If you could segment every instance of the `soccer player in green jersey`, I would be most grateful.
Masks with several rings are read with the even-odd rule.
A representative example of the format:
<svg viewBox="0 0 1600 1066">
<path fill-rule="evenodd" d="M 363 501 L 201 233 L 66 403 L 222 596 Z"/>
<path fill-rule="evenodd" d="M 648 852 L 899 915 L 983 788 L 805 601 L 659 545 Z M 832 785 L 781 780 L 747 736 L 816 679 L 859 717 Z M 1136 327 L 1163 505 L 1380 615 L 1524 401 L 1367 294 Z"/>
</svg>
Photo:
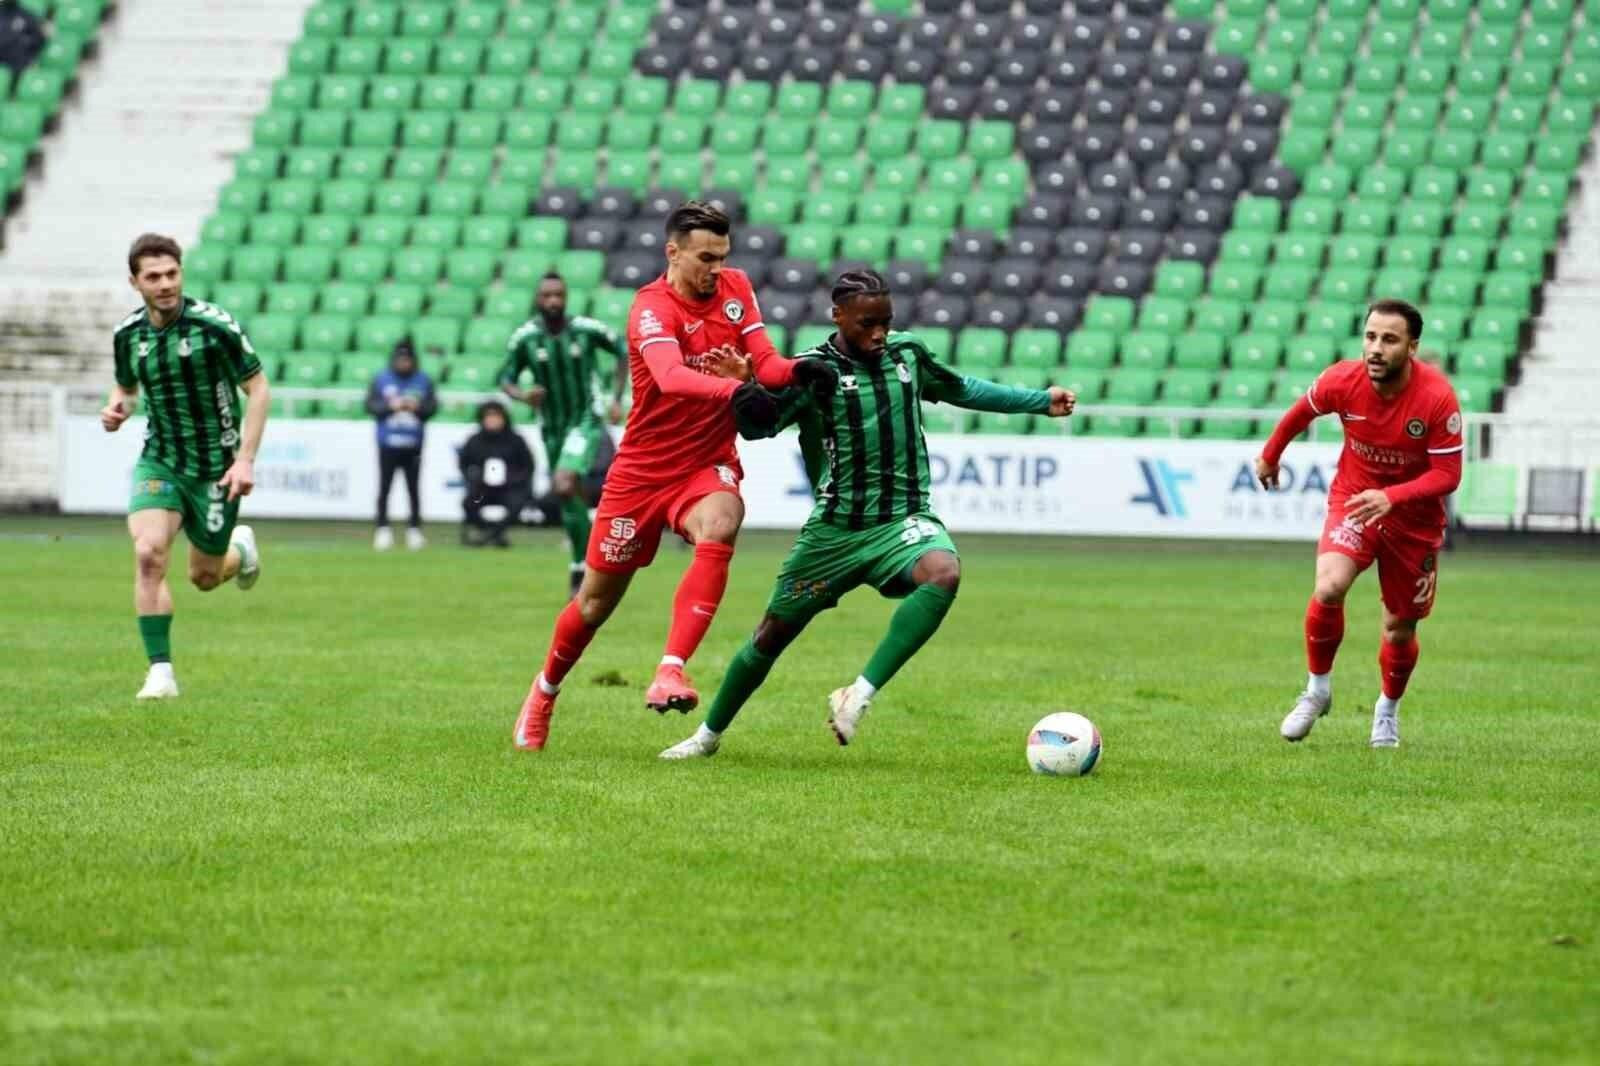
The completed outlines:
<svg viewBox="0 0 1600 1066">
<path fill-rule="evenodd" d="M 561 501 L 562 519 L 570 544 L 569 590 L 574 596 L 583 578 L 585 554 L 590 534 L 589 509 L 581 491 L 581 481 L 594 464 L 605 431 L 600 414 L 613 424 L 620 423 L 628 363 L 618 335 L 604 323 L 584 316 L 566 317 L 567 287 L 560 274 L 552 271 L 541 280 L 534 299 L 540 315 L 524 323 L 511 335 L 499 380 L 505 394 L 539 411 L 545 449 L 552 468 L 552 488 Z M 607 398 L 597 387 L 600 350 L 612 359 L 612 390 Z M 531 373 L 533 384 L 525 389 L 518 382 L 524 371 Z"/>
<path fill-rule="evenodd" d="M 259 361 L 240 324 L 222 308 L 182 295 L 181 248 L 172 238 L 148 233 L 137 238 L 129 252 L 130 283 L 142 295 L 144 307 L 126 317 L 113 334 L 115 386 L 100 416 L 104 430 L 115 433 L 132 414 L 132 404 L 142 392 L 147 423 L 143 451 L 134 468 L 127 524 L 136 553 L 135 609 L 150 667 L 137 699 L 163 699 L 179 695 L 171 660 L 172 596 L 166 580 L 171 545 L 181 527 L 190 542 L 189 579 L 200 590 L 209 591 L 236 577 L 239 588 L 249 590 L 260 576 L 260 556 L 251 528 L 236 524 L 241 499 L 254 488 L 253 460 L 260 444 L 268 410 L 269 389 Z M 248 411 L 241 410 L 238 388 L 248 396 Z"/>
<path fill-rule="evenodd" d="M 817 349 L 794 356 L 824 359 L 839 371 L 839 385 L 831 396 L 819 400 L 805 389 L 785 390 L 783 425 L 799 422 L 801 449 L 813 474 L 817 502 L 778 575 L 765 614 L 751 638 L 738 650 L 701 726 L 694 735 L 661 753 L 666 760 L 710 756 L 718 750 L 722 733 L 766 677 L 778 656 L 817 614 L 834 606 L 843 594 L 865 583 L 902 603 L 895 611 L 888 631 L 854 682 L 831 693 L 829 724 L 839 744 L 848 745 L 875 695 L 937 630 L 955 597 L 961 576 L 957 549 L 931 508 L 929 460 L 921 422 L 921 402 L 944 402 L 972 410 L 1067 416 L 1076 402 L 1070 390 L 1015 388 L 965 377 L 939 364 L 913 333 L 892 331 L 893 308 L 887 283 L 874 271 L 856 270 L 841 274 L 831 292 L 836 333 Z"/>
</svg>

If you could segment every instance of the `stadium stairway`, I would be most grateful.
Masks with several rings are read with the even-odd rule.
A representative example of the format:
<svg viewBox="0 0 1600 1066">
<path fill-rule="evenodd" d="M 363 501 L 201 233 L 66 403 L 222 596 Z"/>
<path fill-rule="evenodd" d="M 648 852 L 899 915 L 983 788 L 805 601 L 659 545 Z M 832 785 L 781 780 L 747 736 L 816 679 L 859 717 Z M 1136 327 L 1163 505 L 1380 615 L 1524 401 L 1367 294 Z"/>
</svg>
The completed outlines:
<svg viewBox="0 0 1600 1066">
<path fill-rule="evenodd" d="M 98 62 L 84 64 L 75 112 L 43 146 L 43 168 L 31 181 L 18 214 L 10 221 L 0 271 L 4 285 L 115 282 L 125 275 L 119 265 L 131 237 L 142 228 L 160 229 L 192 243 L 230 172 L 232 156 L 249 144 L 250 122 L 264 105 L 289 45 L 297 35 L 309 0 L 229 0 L 225 6 L 203 0 L 122 0 L 102 32 Z"/>
</svg>

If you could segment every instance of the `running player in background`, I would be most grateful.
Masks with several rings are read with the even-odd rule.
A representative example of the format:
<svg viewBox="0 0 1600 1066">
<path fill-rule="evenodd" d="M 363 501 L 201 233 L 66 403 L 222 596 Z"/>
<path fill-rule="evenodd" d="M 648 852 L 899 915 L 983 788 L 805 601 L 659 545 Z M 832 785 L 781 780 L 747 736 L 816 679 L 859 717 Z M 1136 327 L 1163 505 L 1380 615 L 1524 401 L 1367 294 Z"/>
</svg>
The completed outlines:
<svg viewBox="0 0 1600 1066">
<path fill-rule="evenodd" d="M 506 359 L 498 377 L 502 390 L 513 399 L 526 403 L 539 413 L 543 441 L 552 472 L 552 489 L 561 501 L 562 520 L 570 545 L 569 594 L 575 595 L 584 574 L 584 557 L 590 534 L 589 510 L 581 490 L 581 481 L 594 464 L 605 429 L 600 416 L 613 424 L 620 422 L 627 377 L 626 355 L 614 330 L 600 321 L 586 317 L 566 318 L 567 286 L 559 273 L 551 271 L 540 281 L 535 299 L 539 315 L 520 326 L 509 338 Z M 601 370 L 597 352 L 606 352 L 612 365 L 613 386 L 608 397 L 595 388 Z M 518 381 L 525 370 L 532 376 L 532 385 L 524 389 Z"/>
<path fill-rule="evenodd" d="M 239 588 L 249 590 L 260 576 L 260 557 L 251 528 L 236 524 L 241 499 L 254 488 L 253 461 L 262 438 L 269 402 L 268 380 L 242 327 L 223 309 L 182 295 L 181 248 L 172 238 L 148 233 L 137 238 L 127 256 L 131 282 L 145 305 L 118 324 L 113 341 L 115 386 L 100 416 L 104 430 L 115 433 L 132 414 L 132 403 L 143 392 L 147 427 L 143 451 L 133 470 L 128 526 L 136 554 L 135 603 L 138 625 L 150 666 L 138 699 L 174 698 L 179 694 L 171 659 L 172 596 L 166 580 L 171 545 L 181 526 L 190 543 L 189 578 L 196 588 L 206 592 L 236 577 Z M 242 412 L 236 391 L 242 386 L 248 398 L 248 413 Z"/>
<path fill-rule="evenodd" d="M 645 699 L 650 709 L 689 711 L 699 700 L 683 668 L 703 638 L 725 591 L 734 542 L 745 513 L 738 488 L 742 473 L 735 447 L 735 409 L 745 424 L 772 427 L 780 414 L 776 398 L 765 389 L 797 384 L 820 391 L 830 391 L 838 376 L 823 359 L 782 359 L 766 334 L 750 282 L 742 272 L 725 266 L 731 247 L 729 218 L 713 205 L 693 200 L 675 209 L 665 222 L 667 272 L 638 292 L 629 316 L 628 345 L 634 400 L 622 442 L 603 489 L 587 550 L 587 569 L 575 599 L 560 614 L 544 666 L 531 687 L 513 732 L 517 748 L 539 750 L 546 744 L 550 718 L 561 682 L 622 598 L 635 571 L 651 563 L 663 531 L 669 528 L 694 546 L 694 557 L 677 590 L 665 651 Z"/>
<path fill-rule="evenodd" d="M 1286 446 L 1319 416 L 1337 414 L 1346 438 L 1329 496 L 1325 528 L 1318 547 L 1314 591 L 1306 610 L 1305 635 L 1309 672 L 1308 686 L 1281 724 L 1280 733 L 1288 741 L 1302 740 L 1331 706 L 1330 672 L 1344 632 L 1344 599 L 1356 577 L 1376 560 L 1384 609 L 1379 659 L 1382 691 L 1375 707 L 1370 739 L 1372 747 L 1398 747 L 1398 707 L 1418 658 L 1417 624 L 1433 607 L 1446 520 L 1444 501 L 1460 482 L 1464 444 L 1459 404 L 1445 374 L 1415 358 L 1424 323 L 1416 307 L 1399 300 L 1380 300 L 1370 306 L 1364 328 L 1364 359 L 1342 361 L 1327 369 L 1282 418 L 1255 464 L 1260 483 L 1270 490 L 1278 485 L 1279 461 Z"/>
<path fill-rule="evenodd" d="M 701 726 L 692 736 L 660 754 L 666 760 L 715 755 L 723 732 L 767 676 L 777 658 L 817 614 L 836 605 L 842 595 L 865 583 L 885 597 L 905 598 L 892 617 L 889 629 L 853 683 L 830 694 L 828 722 L 839 744 L 849 744 L 876 694 L 935 633 L 953 603 L 961 575 L 956 546 L 931 509 L 929 459 L 921 424 L 921 402 L 944 402 L 972 410 L 1067 416 L 1076 402 L 1070 390 L 1017 388 L 964 377 L 940 365 L 915 334 L 891 331 L 894 310 L 886 281 L 874 271 L 856 269 L 838 277 L 832 293 L 835 334 L 821 346 L 796 358 L 821 358 L 839 371 L 839 387 L 831 396 L 819 398 L 799 389 L 786 391 L 779 426 L 799 422 L 801 447 L 816 491 L 816 504 L 778 575 L 765 614 L 751 638 L 738 650 Z"/>
</svg>

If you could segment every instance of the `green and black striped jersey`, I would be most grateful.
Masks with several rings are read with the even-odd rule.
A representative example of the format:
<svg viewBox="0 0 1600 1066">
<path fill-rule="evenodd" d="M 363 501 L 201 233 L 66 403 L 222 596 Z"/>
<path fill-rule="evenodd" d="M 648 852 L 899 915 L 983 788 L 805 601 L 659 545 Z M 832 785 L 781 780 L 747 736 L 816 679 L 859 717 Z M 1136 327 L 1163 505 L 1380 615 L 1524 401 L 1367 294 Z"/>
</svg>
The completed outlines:
<svg viewBox="0 0 1600 1066">
<path fill-rule="evenodd" d="M 863 529 L 931 510 L 929 454 L 922 430 L 921 402 L 946 402 L 972 409 L 1043 413 L 1049 409 L 1049 394 L 1041 390 L 1014 388 L 967 378 L 939 363 L 920 339 L 909 332 L 891 332 L 884 352 L 873 361 L 858 361 L 840 351 L 836 335 L 822 345 L 794 356 L 821 358 L 839 370 L 839 385 L 831 397 L 819 401 L 802 387 L 784 390 L 782 426 L 799 424 L 802 450 L 813 473 L 817 504 L 810 519 L 849 529 Z"/>
<path fill-rule="evenodd" d="M 597 380 L 602 368 L 597 352 L 607 352 L 611 358 L 604 368 L 610 372 L 624 355 L 617 333 L 596 319 L 580 316 L 569 319 L 560 333 L 551 334 L 540 317 L 529 320 L 513 332 L 508 342 L 506 358 L 497 380 L 502 384 L 515 384 L 524 371 L 531 372 L 534 384 L 546 390 L 539 411 L 545 434 L 563 435 L 570 427 L 599 418 L 608 392 Z"/>
<path fill-rule="evenodd" d="M 123 388 L 141 390 L 147 423 L 144 455 L 166 464 L 177 475 L 198 478 L 220 478 L 234 459 L 240 440 L 243 409 L 236 389 L 262 369 L 244 329 L 228 312 L 214 305 L 185 296 L 181 313 L 166 328 L 156 329 L 144 307 L 128 315 L 116 328 L 113 341 L 115 381 Z"/>
</svg>

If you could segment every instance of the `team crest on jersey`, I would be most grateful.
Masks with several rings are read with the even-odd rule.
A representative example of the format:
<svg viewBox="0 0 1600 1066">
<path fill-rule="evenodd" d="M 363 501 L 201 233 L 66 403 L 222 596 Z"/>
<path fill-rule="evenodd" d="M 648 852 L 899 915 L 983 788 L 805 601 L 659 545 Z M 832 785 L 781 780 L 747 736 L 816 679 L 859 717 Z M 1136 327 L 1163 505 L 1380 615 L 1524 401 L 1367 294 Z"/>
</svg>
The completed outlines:
<svg viewBox="0 0 1600 1066">
<path fill-rule="evenodd" d="M 535 360 L 541 362 L 549 362 L 549 353 L 542 345 L 535 350 Z"/>
<path fill-rule="evenodd" d="M 183 358 L 187 358 L 191 356 L 191 345 L 186 337 L 180 340 L 178 348 L 178 355 Z"/>
<path fill-rule="evenodd" d="M 1405 426 L 1406 433 L 1412 438 L 1419 439 L 1425 435 L 1426 429 L 1425 423 L 1419 418 L 1413 418 L 1408 421 Z"/>
<path fill-rule="evenodd" d="M 737 324 L 745 317 L 745 308 L 742 302 L 736 299 L 729 299 L 723 306 L 723 313 L 730 322 Z"/>
<path fill-rule="evenodd" d="M 1462 417 L 1460 411 L 1455 411 L 1448 417 L 1446 425 L 1447 432 L 1452 435 L 1460 433 L 1462 426 Z"/>
<path fill-rule="evenodd" d="M 910 383 L 911 379 L 909 368 L 903 363 L 896 363 L 896 370 L 897 376 L 902 383 Z"/>
<path fill-rule="evenodd" d="M 138 353 L 140 358 L 144 358 L 148 357 L 150 348 L 149 341 L 141 340 L 138 345 Z"/>
</svg>

